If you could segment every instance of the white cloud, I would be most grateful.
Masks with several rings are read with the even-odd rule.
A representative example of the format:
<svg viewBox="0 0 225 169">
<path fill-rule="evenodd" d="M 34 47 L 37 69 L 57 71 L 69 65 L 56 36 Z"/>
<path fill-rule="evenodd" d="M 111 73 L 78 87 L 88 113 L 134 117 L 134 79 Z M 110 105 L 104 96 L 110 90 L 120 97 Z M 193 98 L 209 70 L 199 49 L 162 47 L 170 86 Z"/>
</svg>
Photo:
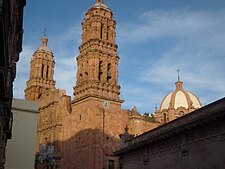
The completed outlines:
<svg viewBox="0 0 225 169">
<path fill-rule="evenodd" d="M 139 56 L 135 53 L 131 56 L 126 56 L 131 64 L 136 58 L 136 66 L 142 69 L 142 70 L 133 74 L 133 67 L 130 72 L 134 77 L 138 76 L 138 78 L 134 78 L 137 84 L 133 85 L 127 84 L 128 86 L 133 87 L 128 93 L 126 90 L 126 100 L 131 99 L 132 105 L 134 101 L 141 101 L 133 98 L 149 98 L 149 112 L 153 109 L 154 103 L 154 99 L 161 97 L 162 90 L 166 96 L 166 94 L 175 89 L 174 83 L 177 79 L 176 69 L 181 68 L 181 80 L 184 81 L 184 85 L 185 89 L 190 90 L 198 95 L 204 105 L 225 96 L 225 69 L 224 65 L 225 61 L 225 14 L 224 10 L 216 11 L 194 11 L 187 9 L 183 9 L 185 10 L 151 11 L 143 13 L 136 22 L 120 24 L 119 29 L 119 43 L 129 48 L 129 45 L 149 46 L 148 44 L 153 44 L 157 42 L 159 51 L 156 56 L 146 55 L 146 51 L 139 51 Z M 145 99 L 140 102 L 142 102 L 143 110 L 146 107 L 144 103 Z M 151 46 L 148 50 L 154 50 Z M 155 90 L 149 90 L 146 88 L 152 88 Z M 136 96 L 130 97 L 131 93 Z M 159 105 L 161 101 L 157 104 Z"/>
<path fill-rule="evenodd" d="M 119 41 L 120 43 L 124 42 L 128 43 L 133 42 L 133 43 L 140 42 L 147 40 L 150 38 L 168 37 L 179 38 L 186 38 L 191 36 L 192 40 L 196 35 L 199 36 L 208 32 L 217 31 L 223 31 L 225 18 L 223 17 L 225 13 L 223 10 L 219 11 L 192 11 L 188 9 L 183 9 L 181 10 L 156 10 L 144 12 L 138 19 L 137 22 L 132 22 L 121 23 L 118 27 Z"/>
<path fill-rule="evenodd" d="M 75 85 L 76 79 L 76 62 L 75 55 L 74 57 L 64 58 L 59 59 L 55 67 L 55 74 L 56 86 L 57 88 L 66 89 L 67 95 L 73 96 L 73 86 Z"/>
<path fill-rule="evenodd" d="M 31 46 L 25 46 L 23 47 L 23 51 L 20 55 L 20 58 L 18 63 L 17 64 L 17 68 L 16 79 L 15 79 L 13 88 L 14 98 L 23 98 L 24 96 L 24 90 L 26 85 L 26 81 L 29 79 L 30 67 L 30 63 L 31 57 L 34 51 L 34 48 Z"/>
</svg>

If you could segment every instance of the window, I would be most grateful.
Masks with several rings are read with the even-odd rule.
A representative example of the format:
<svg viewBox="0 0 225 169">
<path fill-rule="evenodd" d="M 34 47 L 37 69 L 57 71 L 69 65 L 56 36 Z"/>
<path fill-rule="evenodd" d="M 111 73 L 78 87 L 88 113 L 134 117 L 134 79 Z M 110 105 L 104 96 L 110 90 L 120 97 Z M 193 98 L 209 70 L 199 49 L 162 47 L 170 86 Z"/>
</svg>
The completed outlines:
<svg viewBox="0 0 225 169">
<path fill-rule="evenodd" d="M 41 74 L 42 79 L 44 75 L 44 73 L 43 75 L 44 71 L 44 65 L 42 63 Z"/>
<path fill-rule="evenodd" d="M 99 63 L 99 68 L 98 79 L 101 80 L 101 77 L 103 73 L 102 74 L 102 70 L 103 62 L 101 60 Z"/>
<path fill-rule="evenodd" d="M 100 39 L 102 39 L 103 35 L 103 25 L 101 25 L 100 32 Z"/>
<path fill-rule="evenodd" d="M 108 40 L 109 32 L 108 34 L 109 29 L 107 25 L 106 39 L 107 40 Z"/>
<path fill-rule="evenodd" d="M 115 166 L 114 161 L 115 160 L 109 160 L 108 163 L 108 169 L 114 169 L 114 164 Z"/>
<path fill-rule="evenodd" d="M 106 36 L 106 40 L 108 40 L 108 37 L 109 35 L 107 30 Z"/>
<path fill-rule="evenodd" d="M 107 81 L 109 82 L 111 78 L 111 64 L 109 62 L 107 70 Z"/>
<path fill-rule="evenodd" d="M 48 78 L 49 66 L 47 66 L 46 75 L 47 80 Z"/>
<path fill-rule="evenodd" d="M 179 113 L 180 116 L 183 116 L 184 114 L 183 110 L 182 112 L 181 110 Z"/>
</svg>

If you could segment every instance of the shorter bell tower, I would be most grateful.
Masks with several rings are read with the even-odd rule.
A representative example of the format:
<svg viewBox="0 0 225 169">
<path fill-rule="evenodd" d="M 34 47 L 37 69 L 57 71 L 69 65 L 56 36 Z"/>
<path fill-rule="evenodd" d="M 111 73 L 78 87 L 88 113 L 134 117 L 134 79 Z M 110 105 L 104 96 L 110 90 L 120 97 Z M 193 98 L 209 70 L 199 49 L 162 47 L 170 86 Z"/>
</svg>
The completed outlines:
<svg viewBox="0 0 225 169">
<path fill-rule="evenodd" d="M 25 90 L 25 99 L 30 100 L 36 101 L 40 98 L 42 94 L 48 93 L 50 90 L 54 90 L 55 88 L 55 82 L 53 79 L 54 69 L 54 65 L 55 63 L 53 54 L 50 49 L 47 45 L 48 39 L 46 36 L 43 36 L 41 40 L 41 44 L 40 46 L 34 53 L 30 63 L 30 78 L 27 82 L 27 86 Z"/>
</svg>

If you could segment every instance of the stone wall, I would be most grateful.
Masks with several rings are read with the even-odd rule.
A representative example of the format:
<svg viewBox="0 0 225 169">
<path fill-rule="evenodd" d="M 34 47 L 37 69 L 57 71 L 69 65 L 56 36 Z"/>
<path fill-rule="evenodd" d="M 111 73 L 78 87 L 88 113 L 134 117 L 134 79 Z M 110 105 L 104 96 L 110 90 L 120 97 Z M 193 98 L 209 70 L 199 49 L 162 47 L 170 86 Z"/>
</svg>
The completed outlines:
<svg viewBox="0 0 225 169">
<path fill-rule="evenodd" d="M 69 138 L 68 134 L 63 130 L 68 131 L 66 130 L 65 130 L 65 126 L 70 126 L 71 124 L 72 123 L 68 123 L 67 119 L 69 116 L 71 112 L 71 105 L 70 103 L 71 101 L 69 96 L 66 96 L 66 94 L 64 90 L 55 90 L 50 92 L 46 95 L 44 95 L 38 100 L 39 104 L 39 109 L 40 111 L 38 117 L 37 141 L 36 146 L 36 168 L 42 168 L 48 166 L 52 166 L 47 159 L 44 163 L 38 161 L 38 157 L 39 159 L 41 155 L 40 152 L 40 146 L 43 145 L 48 146 L 50 145 L 54 147 L 54 157 L 53 157 L 56 162 L 57 169 L 58 168 L 60 168 L 62 158 L 63 154 L 63 147 L 64 147 L 63 143 Z"/>
<path fill-rule="evenodd" d="M 16 74 L 16 63 L 19 59 L 19 54 L 22 50 L 22 37 L 23 31 L 22 27 L 23 21 L 23 9 L 27 0 L 0 0 L 0 169 L 4 169 L 5 159 L 5 151 L 7 140 L 11 138 L 11 133 L 13 116 L 11 112 L 11 106 L 13 94 L 13 82 L 15 78 Z"/>
<path fill-rule="evenodd" d="M 120 144 L 119 135 L 124 132 L 125 126 L 131 126 L 132 130 L 130 132 L 134 132 L 140 134 L 144 131 L 154 127 L 153 123 L 144 120 L 144 119 L 139 113 L 139 121 L 135 126 L 132 120 L 133 116 L 131 116 L 130 111 L 121 109 L 121 102 L 108 101 L 108 106 L 104 107 L 104 100 L 98 98 L 90 97 L 79 102 L 72 102 L 71 105 L 70 97 L 66 96 L 64 91 L 60 90 L 50 91 L 49 95 L 44 95 L 38 100 L 40 112 L 38 118 L 37 144 L 36 147 L 36 157 L 40 156 L 40 144 L 49 145 L 53 145 L 55 149 L 54 158 L 56 161 L 56 167 L 66 169 L 74 168 L 79 169 L 97 169 L 106 168 L 113 163 L 115 169 L 119 168 L 119 164 L 118 157 L 112 153 L 120 149 Z M 48 161 L 41 163 L 37 160 L 36 163 L 36 168 L 42 169 L 42 168 L 50 165 Z"/>
<path fill-rule="evenodd" d="M 122 103 L 118 102 L 110 101 L 108 107 L 104 108 L 103 104 L 103 100 L 95 98 L 89 98 L 72 104 L 72 112 L 69 118 L 70 118 L 71 122 L 69 126 L 67 131 L 70 131 L 70 139 L 66 141 L 65 148 L 65 152 L 69 151 L 68 147 L 70 147 L 70 151 L 71 156 L 65 155 L 63 163 L 63 167 L 68 168 L 75 168 L 80 169 L 87 168 L 85 169 L 103 168 L 107 168 L 108 162 L 110 160 L 114 160 L 114 164 L 118 166 L 117 158 L 113 156 L 113 152 L 119 149 L 119 134 L 123 132 L 124 126 L 128 121 L 127 114 L 123 113 L 120 108 L 121 104 Z M 72 158 L 72 162 L 68 163 Z"/>
<path fill-rule="evenodd" d="M 191 169 L 224 169 L 225 153 L 224 155 L 225 143 L 225 122 L 224 124 L 225 116 L 225 98 L 224 98 L 189 114 L 137 137 L 128 142 L 128 146 L 115 153 L 116 155 L 120 155 L 121 168 L 126 169 L 163 169 L 167 168 L 174 169 L 186 168 Z"/>
</svg>

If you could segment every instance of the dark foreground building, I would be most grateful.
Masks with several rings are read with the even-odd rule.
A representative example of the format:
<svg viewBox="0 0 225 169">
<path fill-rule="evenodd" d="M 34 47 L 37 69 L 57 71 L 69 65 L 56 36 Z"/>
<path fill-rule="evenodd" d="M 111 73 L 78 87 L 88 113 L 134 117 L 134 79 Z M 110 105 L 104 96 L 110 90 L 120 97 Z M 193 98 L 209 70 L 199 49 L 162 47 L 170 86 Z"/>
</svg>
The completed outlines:
<svg viewBox="0 0 225 169">
<path fill-rule="evenodd" d="M 22 37 L 23 31 L 22 27 L 23 19 L 23 9 L 27 0 L 0 0 L 0 169 L 3 169 L 6 160 L 5 157 L 5 151 L 7 140 L 11 138 L 11 134 L 12 124 L 13 119 L 11 111 L 11 107 L 13 92 L 12 88 L 13 84 L 16 74 L 16 63 L 19 59 L 19 54 L 22 50 Z"/>
<path fill-rule="evenodd" d="M 225 98 L 224 98 L 213 103 L 184 116 L 134 138 L 126 143 L 124 148 L 114 154 L 121 156 L 120 157 L 120 161 L 121 169 L 176 169 L 225 169 Z"/>
</svg>

